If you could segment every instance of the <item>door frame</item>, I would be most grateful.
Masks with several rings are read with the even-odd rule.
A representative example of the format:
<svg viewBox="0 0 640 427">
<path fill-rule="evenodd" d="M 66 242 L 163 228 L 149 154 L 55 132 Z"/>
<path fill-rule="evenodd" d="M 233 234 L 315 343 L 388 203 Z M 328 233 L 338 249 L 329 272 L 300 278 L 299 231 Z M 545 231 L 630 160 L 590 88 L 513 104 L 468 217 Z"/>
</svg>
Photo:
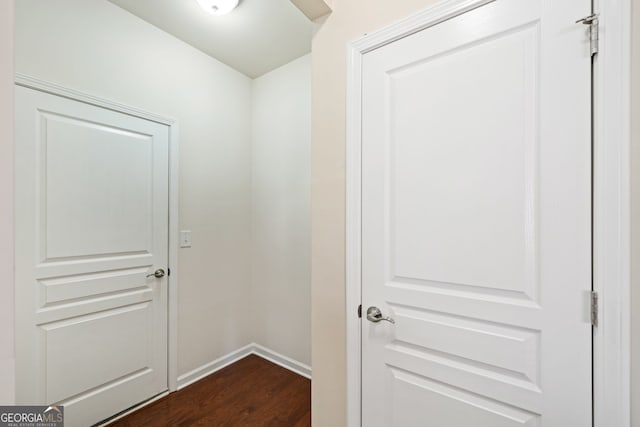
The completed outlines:
<svg viewBox="0 0 640 427">
<path fill-rule="evenodd" d="M 617 426 L 630 427 L 630 207 L 631 183 L 630 155 L 631 135 L 630 89 L 631 84 L 631 0 L 606 1 L 598 0 L 595 5 L 600 21 L 600 50 L 594 60 L 593 79 L 593 288 L 600 295 L 599 325 L 593 329 L 593 406 L 595 427 Z M 489 3 L 495 0 L 444 0 L 384 28 L 363 36 L 347 45 L 346 226 L 346 310 L 347 426 L 352 427 L 361 426 L 361 320 L 358 316 L 358 307 L 361 303 L 361 189 L 362 61 L 365 54 L 392 42 Z"/>
<path fill-rule="evenodd" d="M 98 97 L 19 73 L 15 73 L 15 85 L 22 86 L 88 104 L 168 126 L 169 130 L 169 175 L 168 262 L 168 268 L 171 273 L 167 276 L 168 296 L 168 321 L 167 342 L 168 348 L 167 371 L 168 392 L 177 391 L 178 364 L 177 357 L 178 283 L 179 211 L 178 201 L 179 181 L 179 142 L 178 138 L 179 132 L 178 124 L 175 119 L 153 113 L 113 101 Z M 135 402 L 136 406 L 141 402 Z"/>
</svg>

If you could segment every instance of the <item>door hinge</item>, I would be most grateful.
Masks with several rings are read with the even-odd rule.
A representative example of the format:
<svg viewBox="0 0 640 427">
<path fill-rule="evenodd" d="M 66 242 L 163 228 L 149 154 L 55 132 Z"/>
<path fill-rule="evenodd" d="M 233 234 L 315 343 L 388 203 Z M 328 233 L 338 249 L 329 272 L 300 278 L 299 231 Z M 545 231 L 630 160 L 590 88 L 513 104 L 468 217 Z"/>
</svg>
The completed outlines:
<svg viewBox="0 0 640 427">
<path fill-rule="evenodd" d="M 589 25 L 590 39 L 590 50 L 591 56 L 597 55 L 599 48 L 599 14 L 595 13 L 583 18 L 576 21 L 576 23 L 581 23 L 585 25 Z"/>
<path fill-rule="evenodd" d="M 592 326 L 598 326 L 598 316 L 599 312 L 598 299 L 598 294 L 596 291 L 592 291 L 591 294 L 591 311 L 590 309 L 591 322 Z"/>
<path fill-rule="evenodd" d="M 361 318 L 362 316 L 362 305 L 359 305 L 357 310 L 358 318 Z"/>
</svg>

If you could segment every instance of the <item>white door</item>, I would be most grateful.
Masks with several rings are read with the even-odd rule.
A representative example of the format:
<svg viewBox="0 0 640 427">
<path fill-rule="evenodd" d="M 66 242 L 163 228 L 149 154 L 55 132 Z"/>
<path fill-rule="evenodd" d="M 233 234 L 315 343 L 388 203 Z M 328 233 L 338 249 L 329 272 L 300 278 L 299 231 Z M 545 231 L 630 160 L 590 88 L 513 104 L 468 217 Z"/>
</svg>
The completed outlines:
<svg viewBox="0 0 640 427">
<path fill-rule="evenodd" d="M 16 265 L 17 331 L 17 401 L 21 404 L 54 404 L 65 405 L 66 426 L 87 426 L 111 416 L 167 389 L 167 277 L 146 277 L 158 269 L 167 269 L 168 253 L 168 126 L 18 86 L 16 91 Z"/>
<path fill-rule="evenodd" d="M 510 426 L 591 427 L 591 329 L 588 304 L 591 281 L 590 57 L 586 27 L 574 21 L 590 13 L 590 0 L 497 0 L 363 55 L 362 226 L 362 425 L 366 427 L 505 427 Z M 366 321 L 367 308 L 376 306 L 396 323 Z"/>
</svg>

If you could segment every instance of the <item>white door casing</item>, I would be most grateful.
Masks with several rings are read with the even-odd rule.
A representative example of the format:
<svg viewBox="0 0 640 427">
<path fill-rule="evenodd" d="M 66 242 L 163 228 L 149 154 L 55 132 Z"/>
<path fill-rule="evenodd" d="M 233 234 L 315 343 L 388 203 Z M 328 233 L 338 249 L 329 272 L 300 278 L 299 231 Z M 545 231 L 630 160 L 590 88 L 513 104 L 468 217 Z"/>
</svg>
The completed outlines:
<svg viewBox="0 0 640 427">
<path fill-rule="evenodd" d="M 590 2 L 584 0 L 552 1 L 496 0 L 363 55 L 362 69 L 362 425 L 369 426 L 505 426 L 520 425 L 591 426 L 591 330 L 588 301 L 591 288 L 591 182 L 590 59 L 585 29 L 574 21 L 590 12 Z M 377 306 L 397 324 L 366 322 L 367 307 Z"/>
<path fill-rule="evenodd" d="M 166 125 L 24 87 L 16 86 L 16 287 L 17 323 L 17 403 L 64 404 L 67 425 L 90 425 L 167 390 L 167 278 L 145 277 L 157 269 L 168 267 L 168 243 L 169 129 Z"/>
</svg>

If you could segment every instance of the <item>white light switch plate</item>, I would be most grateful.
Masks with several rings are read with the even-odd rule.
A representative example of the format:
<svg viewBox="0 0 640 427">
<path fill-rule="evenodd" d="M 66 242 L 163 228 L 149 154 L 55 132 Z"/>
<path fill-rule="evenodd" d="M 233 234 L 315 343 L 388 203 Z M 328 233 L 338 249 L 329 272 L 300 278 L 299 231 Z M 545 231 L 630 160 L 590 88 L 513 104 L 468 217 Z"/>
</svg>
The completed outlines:
<svg viewBox="0 0 640 427">
<path fill-rule="evenodd" d="M 180 232 L 180 247 L 183 248 L 190 248 L 191 246 L 191 231 L 189 230 L 184 230 Z"/>
</svg>

